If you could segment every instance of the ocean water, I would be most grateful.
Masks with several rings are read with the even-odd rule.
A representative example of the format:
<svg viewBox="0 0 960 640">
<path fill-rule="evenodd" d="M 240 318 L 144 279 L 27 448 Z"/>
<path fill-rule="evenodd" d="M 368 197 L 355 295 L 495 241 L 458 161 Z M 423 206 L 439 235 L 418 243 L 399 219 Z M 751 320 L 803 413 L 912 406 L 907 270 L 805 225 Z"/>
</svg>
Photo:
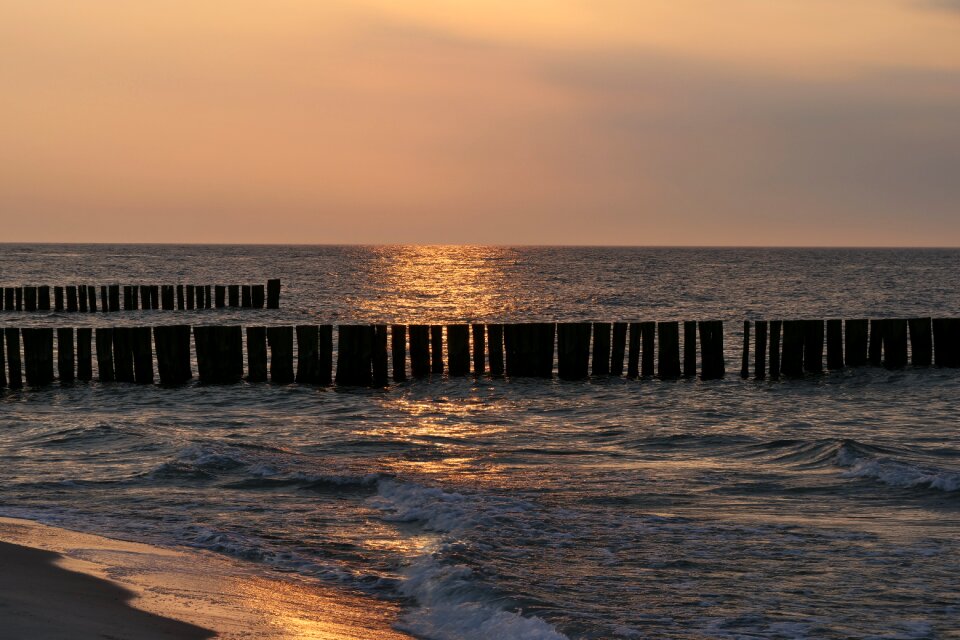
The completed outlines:
<svg viewBox="0 0 960 640">
<path fill-rule="evenodd" d="M 237 557 L 258 571 L 311 580 L 403 604 L 399 627 L 421 638 L 441 640 L 495 638 L 960 638 L 960 370 L 864 368 L 790 382 L 628 380 L 610 377 L 583 382 L 466 378 L 408 382 L 379 391 L 264 385 L 156 387 L 95 383 L 0 393 L 0 513 L 160 545 L 186 545 Z M 739 322 L 747 318 L 960 316 L 960 251 L 437 247 L 281 247 L 0 245 L 0 284 L 229 283 L 284 278 L 282 310 L 0 315 L 2 326 L 243 322 L 247 324 L 370 321 L 675 320 L 726 319 L 728 371 L 738 369 Z"/>
</svg>

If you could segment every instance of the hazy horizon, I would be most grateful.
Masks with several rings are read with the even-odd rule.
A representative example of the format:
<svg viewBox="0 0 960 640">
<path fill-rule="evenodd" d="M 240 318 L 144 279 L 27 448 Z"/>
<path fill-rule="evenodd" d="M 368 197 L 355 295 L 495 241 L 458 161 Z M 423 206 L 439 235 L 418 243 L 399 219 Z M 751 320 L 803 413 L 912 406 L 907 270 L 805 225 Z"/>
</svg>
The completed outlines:
<svg viewBox="0 0 960 640">
<path fill-rule="evenodd" d="M 5 241 L 261 244 L 473 244 L 602 246 L 960 247 L 960 4 L 946 0 L 782 0 L 705 3 L 688 0 L 534 0 L 520 5 L 499 0 L 417 0 L 399 5 L 381 0 L 281 1 L 267 5 L 241 0 L 228 7 L 208 2 L 0 1 L 0 137 L 0 220 Z"/>
</svg>

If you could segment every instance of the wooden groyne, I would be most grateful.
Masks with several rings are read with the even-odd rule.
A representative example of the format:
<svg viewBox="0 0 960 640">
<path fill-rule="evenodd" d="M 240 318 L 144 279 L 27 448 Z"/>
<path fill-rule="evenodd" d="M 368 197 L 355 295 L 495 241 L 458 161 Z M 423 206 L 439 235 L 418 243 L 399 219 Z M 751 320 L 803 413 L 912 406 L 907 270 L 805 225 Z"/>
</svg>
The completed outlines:
<svg viewBox="0 0 960 640">
<path fill-rule="evenodd" d="M 690 321 L 680 322 L 395 325 L 197 326 L 82 328 L 4 328 L 0 342 L 0 387 L 44 386 L 56 380 L 66 383 L 96 379 L 105 382 L 184 384 L 197 375 L 202 383 L 263 382 L 372 387 L 443 374 L 453 377 L 480 375 L 571 380 L 609 377 L 716 380 L 726 376 L 724 328 L 721 321 Z M 915 319 L 746 321 L 743 326 L 740 377 L 759 380 L 803 377 L 868 365 L 897 369 L 908 367 L 960 367 L 960 319 Z"/>
<path fill-rule="evenodd" d="M 280 279 L 270 279 L 266 284 L 242 285 L 198 285 L 188 284 L 166 285 L 125 285 L 115 284 L 96 286 L 89 285 L 0 287 L 0 311 L 33 312 L 76 312 L 83 313 L 140 310 L 189 310 L 231 307 L 249 309 L 280 309 L 281 283 Z"/>
</svg>

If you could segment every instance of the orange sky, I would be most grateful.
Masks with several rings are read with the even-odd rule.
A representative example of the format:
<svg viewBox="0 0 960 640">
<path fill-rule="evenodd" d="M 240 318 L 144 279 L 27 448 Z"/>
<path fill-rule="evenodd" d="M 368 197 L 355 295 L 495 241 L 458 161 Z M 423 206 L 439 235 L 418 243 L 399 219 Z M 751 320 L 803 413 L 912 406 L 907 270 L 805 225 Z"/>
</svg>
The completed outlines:
<svg viewBox="0 0 960 640">
<path fill-rule="evenodd" d="M 643 245 L 960 245 L 960 0 L 322 0 L 232 0 L 0 0 L 0 241 L 628 244 Z"/>
</svg>

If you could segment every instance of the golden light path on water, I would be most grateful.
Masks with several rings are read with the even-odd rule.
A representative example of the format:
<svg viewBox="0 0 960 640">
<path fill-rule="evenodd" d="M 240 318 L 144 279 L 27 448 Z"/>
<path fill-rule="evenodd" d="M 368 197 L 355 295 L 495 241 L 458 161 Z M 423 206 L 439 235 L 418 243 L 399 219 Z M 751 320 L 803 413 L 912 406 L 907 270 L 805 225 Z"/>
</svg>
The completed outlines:
<svg viewBox="0 0 960 640">
<path fill-rule="evenodd" d="M 401 247 L 376 247 L 377 262 L 373 275 L 382 279 L 381 293 L 375 301 L 365 301 L 372 313 L 406 322 L 421 322 L 442 319 L 472 320 L 499 315 L 509 311 L 513 306 L 504 295 L 506 291 L 504 265 L 513 259 L 509 248 L 481 246 L 403 246 Z"/>
</svg>

